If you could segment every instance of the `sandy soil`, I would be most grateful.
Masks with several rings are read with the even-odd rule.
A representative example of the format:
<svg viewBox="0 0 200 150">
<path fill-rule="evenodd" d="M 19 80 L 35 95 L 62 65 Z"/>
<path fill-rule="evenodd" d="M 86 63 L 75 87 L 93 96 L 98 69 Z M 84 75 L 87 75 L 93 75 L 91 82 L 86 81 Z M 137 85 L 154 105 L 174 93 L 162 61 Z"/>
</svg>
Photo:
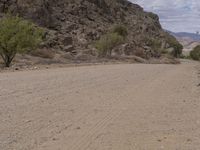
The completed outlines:
<svg viewBox="0 0 200 150">
<path fill-rule="evenodd" d="M 0 150 L 200 150 L 200 90 L 198 86 L 199 80 L 198 76 L 200 68 L 199 63 L 189 62 L 184 62 L 180 65 L 163 65 L 129 64 L 106 65 L 64 68 L 42 70 L 14 72 L 5 72 L 0 74 Z"/>
</svg>

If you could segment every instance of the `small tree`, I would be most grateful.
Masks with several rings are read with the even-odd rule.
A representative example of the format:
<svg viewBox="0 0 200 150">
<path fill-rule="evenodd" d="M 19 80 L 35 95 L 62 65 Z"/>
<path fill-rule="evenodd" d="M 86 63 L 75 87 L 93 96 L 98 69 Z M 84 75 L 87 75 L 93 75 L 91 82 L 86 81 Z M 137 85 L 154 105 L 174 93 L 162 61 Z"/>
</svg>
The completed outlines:
<svg viewBox="0 0 200 150">
<path fill-rule="evenodd" d="M 43 30 L 37 27 L 32 23 L 28 21 L 26 21 L 16 16 L 7 15 L 7 16 L 1 19 L 0 22 L 0 55 L 2 58 L 6 67 L 9 67 L 10 65 L 17 53 L 24 53 L 30 50 L 31 50 L 35 49 L 42 40 L 43 32 Z"/>
<path fill-rule="evenodd" d="M 176 44 L 173 46 L 174 50 L 172 51 L 172 55 L 177 58 L 179 58 L 180 57 L 182 53 L 183 47 L 181 44 Z"/>
<path fill-rule="evenodd" d="M 171 36 L 172 37 L 168 38 L 168 43 L 170 46 L 171 47 L 174 49 L 171 53 L 173 56 L 177 58 L 180 57 L 181 53 L 182 55 L 183 45 L 182 45 L 176 40 L 177 39 Z"/>
</svg>

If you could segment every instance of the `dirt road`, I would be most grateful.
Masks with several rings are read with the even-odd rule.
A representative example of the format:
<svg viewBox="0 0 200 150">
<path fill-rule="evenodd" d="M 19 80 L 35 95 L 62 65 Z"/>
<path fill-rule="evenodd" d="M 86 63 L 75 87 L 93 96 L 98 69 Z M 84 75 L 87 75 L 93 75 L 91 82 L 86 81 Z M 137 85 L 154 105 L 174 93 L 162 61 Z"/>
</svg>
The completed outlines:
<svg viewBox="0 0 200 150">
<path fill-rule="evenodd" d="M 130 64 L 91 66 L 31 71 L 26 71 L 0 74 L 0 150 L 200 150 L 200 94 L 198 74 L 199 64 L 192 62 L 185 62 L 180 65 L 160 65 Z"/>
</svg>

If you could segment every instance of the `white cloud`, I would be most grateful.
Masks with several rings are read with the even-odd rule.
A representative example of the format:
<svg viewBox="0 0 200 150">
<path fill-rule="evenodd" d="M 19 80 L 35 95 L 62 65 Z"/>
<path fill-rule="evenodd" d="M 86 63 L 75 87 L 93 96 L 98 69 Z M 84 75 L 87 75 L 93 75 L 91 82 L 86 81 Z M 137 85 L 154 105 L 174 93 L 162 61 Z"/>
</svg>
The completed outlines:
<svg viewBox="0 0 200 150">
<path fill-rule="evenodd" d="M 169 30 L 171 30 L 175 32 L 195 32 L 200 30 L 200 1 L 198 0 L 130 0 L 131 2 L 136 3 L 142 6 L 147 11 L 152 11 L 156 13 L 160 16 L 160 20 L 163 27 Z"/>
</svg>

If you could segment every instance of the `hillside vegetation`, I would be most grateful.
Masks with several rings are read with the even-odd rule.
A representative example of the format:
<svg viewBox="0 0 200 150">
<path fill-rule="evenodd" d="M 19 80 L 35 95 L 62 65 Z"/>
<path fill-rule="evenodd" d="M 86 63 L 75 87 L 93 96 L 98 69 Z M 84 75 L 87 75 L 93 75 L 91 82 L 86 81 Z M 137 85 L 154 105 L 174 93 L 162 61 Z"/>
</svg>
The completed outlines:
<svg viewBox="0 0 200 150">
<path fill-rule="evenodd" d="M 40 29 L 33 24 L 18 17 L 14 17 L 9 15 L 6 15 L 0 22 L 0 55 L 4 62 L 4 65 L 8 68 L 15 57 L 17 53 L 24 53 L 32 50 L 37 47 L 42 40 L 43 33 L 42 29 Z"/>
<path fill-rule="evenodd" d="M 200 60 L 200 45 L 196 46 L 190 53 L 190 57 L 195 60 Z"/>
<path fill-rule="evenodd" d="M 18 14 L 21 18 L 27 19 L 44 28 L 45 30 L 45 40 L 39 48 L 43 51 L 53 51 L 56 55 L 56 60 L 71 59 L 79 59 L 86 60 L 99 57 L 99 49 L 104 49 L 101 51 L 109 51 L 109 56 L 133 56 L 135 55 L 146 59 L 153 58 L 159 58 L 161 55 L 175 51 L 174 56 L 178 57 L 181 47 L 179 46 L 177 51 L 177 44 L 172 44 L 171 40 L 168 40 L 174 38 L 163 30 L 159 22 L 159 17 L 155 14 L 143 11 L 143 8 L 126 0 L 61 0 L 57 1 L 53 0 L 5 0 L 0 2 L 0 16 L 3 17 L 8 12 L 14 15 Z M 127 33 L 126 38 L 119 38 L 120 35 L 110 33 L 115 26 L 120 26 L 120 25 L 127 29 Z M 106 44 L 110 46 L 102 46 L 102 41 L 107 38 L 116 40 Z M 154 41 L 152 45 L 148 42 L 153 40 Z M 95 46 L 94 42 L 101 41 Z M 104 54 L 100 56 L 108 56 Z M 54 57 L 50 59 L 55 59 Z"/>
</svg>

